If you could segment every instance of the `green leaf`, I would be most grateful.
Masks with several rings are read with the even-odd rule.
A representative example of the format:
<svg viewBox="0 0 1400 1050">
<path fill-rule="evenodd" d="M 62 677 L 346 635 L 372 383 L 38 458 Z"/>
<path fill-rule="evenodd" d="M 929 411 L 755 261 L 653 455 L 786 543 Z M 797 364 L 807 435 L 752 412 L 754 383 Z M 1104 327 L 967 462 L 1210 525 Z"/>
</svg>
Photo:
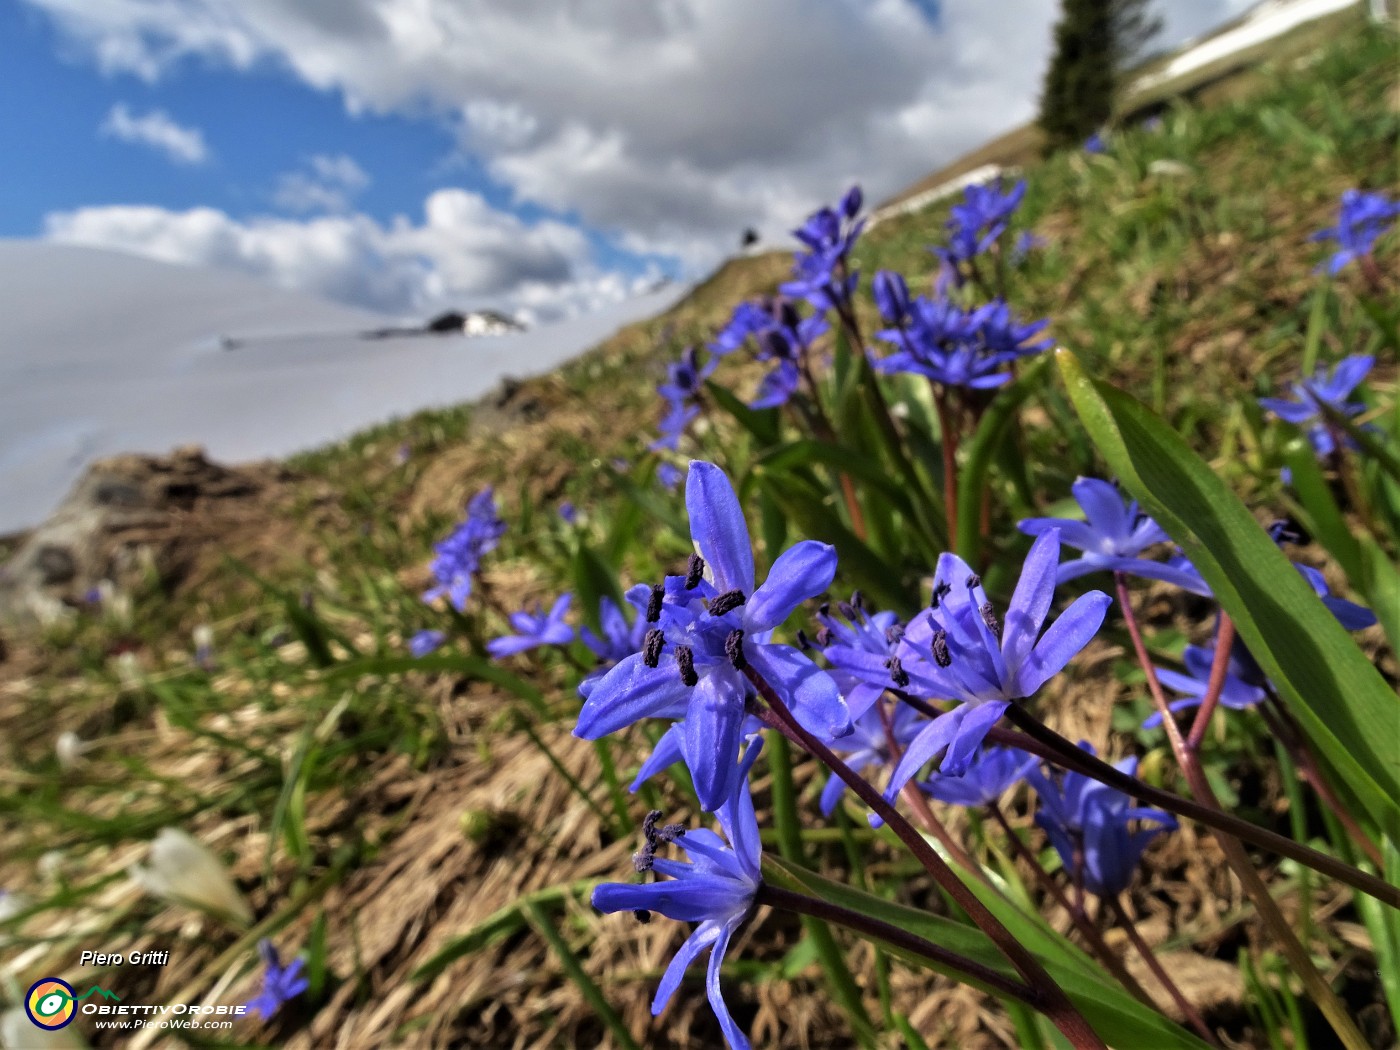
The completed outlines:
<svg viewBox="0 0 1400 1050">
<path fill-rule="evenodd" d="M 778 443 L 780 436 L 780 423 L 777 409 L 751 409 L 730 391 L 712 380 L 707 380 L 705 386 L 709 396 L 752 434 L 762 448 L 770 447 Z"/>
<path fill-rule="evenodd" d="M 1005 438 L 1014 415 L 1029 396 L 1044 385 L 1049 359 L 1042 358 L 1017 379 L 1000 390 L 983 416 L 971 441 L 966 444 L 966 460 L 962 467 L 959 482 L 956 551 L 970 564 L 977 565 L 980 543 L 980 516 L 981 494 L 988 484 L 987 477 L 993 457 Z"/>
<path fill-rule="evenodd" d="M 828 925 L 820 920 L 803 915 L 802 922 L 806 936 L 800 944 L 810 945 L 812 954 L 820 963 L 834 998 L 845 1014 L 861 1046 L 874 1047 L 878 1042 L 874 1027 L 862 1001 L 860 990 Z M 791 755 L 787 740 L 775 731 L 767 734 L 774 814 L 774 824 L 778 831 L 779 848 L 784 858 L 798 865 L 805 864 L 804 848 L 800 833 L 801 826 L 792 774 Z"/>
<path fill-rule="evenodd" d="M 587 545 L 580 543 L 575 553 L 572 566 L 572 574 L 578 603 L 577 607 L 586 624 L 594 631 L 602 631 L 599 619 L 599 604 L 602 597 L 609 597 L 620 609 L 626 606 L 619 583 L 618 573 Z"/>
<path fill-rule="evenodd" d="M 1177 434 L 1135 399 L 1088 375 L 1073 354 L 1061 349 L 1055 355 L 1070 395 L 1085 427 L 1121 482 L 1182 548 L 1234 621 L 1241 637 L 1306 729 L 1312 743 L 1384 832 L 1394 838 L 1400 829 L 1400 703 L 1358 647 L 1233 492 Z"/>
<path fill-rule="evenodd" d="M 1157 1050 L 1202 1050 L 1207 1044 L 1119 988 L 1102 970 L 1068 942 L 1051 934 L 1063 944 L 1048 954 L 1037 952 L 1044 967 L 1102 1038 L 1111 1046 L 1149 1046 Z M 897 926 L 931 942 L 1012 978 L 1016 975 L 999 951 L 981 931 L 969 925 L 885 900 L 839 882 L 835 882 L 770 855 L 764 855 L 764 880 Z M 975 986 L 977 982 L 894 946 L 886 945 L 886 950 L 911 964 L 933 969 Z M 1038 948 L 1050 942 L 1046 939 L 1037 939 Z"/>
<path fill-rule="evenodd" d="M 332 681 L 369 675 L 389 677 L 415 671 L 427 672 L 438 671 L 460 673 L 491 683 L 522 699 L 541 717 L 547 719 L 552 716 L 544 696 L 539 690 L 524 679 L 492 663 L 470 654 L 446 652 L 430 654 L 420 658 L 406 657 L 375 657 L 345 662 L 325 671 L 322 676 L 323 680 Z"/>
</svg>

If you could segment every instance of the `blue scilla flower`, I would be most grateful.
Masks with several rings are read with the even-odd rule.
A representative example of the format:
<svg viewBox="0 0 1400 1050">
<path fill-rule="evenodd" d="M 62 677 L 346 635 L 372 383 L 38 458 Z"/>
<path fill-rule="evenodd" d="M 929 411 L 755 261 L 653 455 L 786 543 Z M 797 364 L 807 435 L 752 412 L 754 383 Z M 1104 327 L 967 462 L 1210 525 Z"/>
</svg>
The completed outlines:
<svg viewBox="0 0 1400 1050">
<path fill-rule="evenodd" d="M 847 267 L 850 250 L 864 228 L 864 220 L 855 221 L 863 200 L 859 186 L 851 186 L 836 208 L 823 207 L 808 217 L 803 226 L 793 232 L 806 249 L 794 255 L 793 279 L 779 287 L 783 294 L 803 298 L 821 313 L 846 306 L 854 293 L 859 277 Z"/>
<path fill-rule="evenodd" d="M 1375 241 L 1390 229 L 1393 219 L 1400 214 L 1400 202 L 1390 200 L 1382 193 L 1348 189 L 1342 195 L 1337 225 L 1314 233 L 1310 239 L 1314 241 L 1333 240 L 1340 248 L 1325 264 L 1328 275 L 1334 275 L 1351 262 L 1370 253 Z"/>
<path fill-rule="evenodd" d="M 495 548 L 507 525 L 498 516 L 492 488 L 488 486 L 471 499 L 467 507 L 467 517 L 450 536 L 434 546 L 436 556 L 429 566 L 438 582 L 437 586 L 424 593 L 423 601 L 431 601 L 446 594 L 457 611 L 463 611 L 472 589 L 474 577 L 479 570 L 483 556 Z"/>
<path fill-rule="evenodd" d="M 628 790 L 634 794 L 648 780 L 674 763 L 684 761 L 683 744 L 685 730 L 683 723 L 675 723 L 662 734 L 652 751 L 639 768 Z M 761 734 L 765 727 L 762 721 L 751 714 L 745 718 L 741 732 L 742 739 L 749 741 Z"/>
<path fill-rule="evenodd" d="M 276 949 L 270 940 L 263 939 L 258 942 L 258 950 L 265 966 L 261 993 L 247 1004 L 248 1011 L 258 1013 L 264 1021 L 270 1020 L 282 1005 L 309 989 L 309 981 L 301 975 L 304 964 L 302 959 L 296 958 L 287 967 L 282 966 Z"/>
<path fill-rule="evenodd" d="M 749 744 L 728 790 L 714 810 L 724 837 L 706 829 L 690 831 L 674 825 L 656 829 L 656 815 L 647 817 L 647 843 L 634 859 L 638 871 L 654 871 L 668 880 L 649 884 L 605 883 L 594 888 L 592 906 L 604 912 L 657 912 L 676 921 L 698 923 L 664 972 L 652 1004 L 653 1017 L 660 1014 L 676 991 L 688 966 L 707 948 L 710 952 L 706 984 L 707 996 L 729 1047 L 746 1049 L 751 1045 L 732 1017 L 722 995 L 719 978 L 723 960 L 733 935 L 753 912 L 755 896 L 761 884 L 761 842 L 747 777 L 761 747 L 761 739 Z M 692 860 L 687 863 L 654 856 L 658 847 L 672 841 L 683 848 Z"/>
<path fill-rule="evenodd" d="M 832 614 L 831 606 L 823 606 L 816 616 L 821 626 L 817 633 L 816 644 L 831 667 L 830 673 L 840 689 L 852 718 L 858 719 L 891 687 L 903 687 L 909 684 L 905 671 L 897 659 L 897 650 L 905 629 L 894 613 L 886 611 L 869 613 L 858 594 L 851 601 L 839 603 L 840 618 Z"/>
<path fill-rule="evenodd" d="M 949 776 L 963 776 L 987 733 L 1012 701 L 1031 696 L 1097 634 L 1112 599 L 1097 590 L 1078 597 L 1042 635 L 1041 630 L 1053 600 L 1060 542 L 1058 530 L 1052 529 L 1037 538 L 1028 555 L 1002 624 L 983 590 L 980 579 L 956 554 L 942 554 L 935 578 L 932 609 L 913 620 L 901 641 L 901 664 L 919 694 L 960 701 L 961 705 L 929 722 L 908 746 L 886 789 L 886 798 L 892 801 L 904 784 L 935 756 L 946 750 L 940 769 Z"/>
<path fill-rule="evenodd" d="M 440 630 L 430 629 L 424 629 L 415 633 L 409 640 L 409 647 L 411 655 L 416 658 L 420 658 L 431 653 L 440 647 L 446 641 L 446 633 Z"/>
<path fill-rule="evenodd" d="M 890 325 L 900 326 L 908 316 L 910 307 L 910 296 L 904 277 L 895 271 L 879 270 L 872 281 L 872 295 L 883 320 Z"/>
<path fill-rule="evenodd" d="M 955 777 L 939 772 L 929 779 L 919 783 L 920 788 L 935 799 L 950 804 L 971 807 L 982 807 L 994 804 L 1012 787 L 1021 781 L 1038 762 L 1035 757 L 1015 748 L 989 747 L 978 752 L 963 775 Z"/>
<path fill-rule="evenodd" d="M 558 505 L 557 512 L 559 517 L 566 524 L 572 526 L 576 524 L 578 519 L 577 509 L 571 501 L 565 500 Z"/>
<path fill-rule="evenodd" d="M 963 201 L 951 207 L 947 227 L 949 244 L 945 247 L 936 247 L 932 250 L 946 263 L 954 267 L 961 263 L 969 261 L 989 248 L 1006 230 L 1011 216 L 1019 206 L 1025 194 L 1027 186 L 1025 180 L 1020 180 L 1008 191 L 1003 191 L 1003 182 L 999 179 L 993 183 L 968 185 L 965 189 Z"/>
<path fill-rule="evenodd" d="M 946 386 L 986 389 L 1003 385 L 1013 377 L 1007 366 L 1016 359 L 1043 351 L 1051 345 L 1051 340 L 1031 341 L 1049 323 L 1044 320 L 1025 325 L 1017 323 L 1008 306 L 1000 299 L 968 312 L 946 298 L 920 297 L 910 302 L 907 320 L 901 326 L 876 333 L 878 338 L 895 346 L 895 352 L 884 358 L 871 358 L 875 368 L 882 373 L 903 372 L 917 373 Z"/>
<path fill-rule="evenodd" d="M 1290 423 L 1301 426 L 1312 424 L 1307 430 L 1309 440 L 1318 456 L 1325 458 L 1337 451 L 1333 428 L 1327 424 L 1321 407 L 1326 406 L 1345 416 L 1354 416 L 1365 410 L 1365 404 L 1346 400 L 1364 379 L 1374 364 L 1374 357 L 1369 355 L 1353 355 L 1338 362 L 1332 370 L 1320 369 L 1311 380 L 1292 384 L 1293 399 L 1262 398 L 1258 404 Z"/>
<path fill-rule="evenodd" d="M 1047 318 L 1025 324 L 1018 323 L 1006 301 L 995 299 L 973 313 L 971 322 L 981 353 L 1006 362 L 1040 353 L 1054 344 L 1052 339 L 1033 339 L 1050 324 Z"/>
<path fill-rule="evenodd" d="M 1106 137 L 1101 131 L 1096 131 L 1084 142 L 1083 147 L 1084 151 L 1092 155 L 1098 155 L 1105 154 L 1108 150 L 1108 145 Z"/>
<path fill-rule="evenodd" d="M 709 345 L 711 352 L 719 356 L 723 356 L 738 350 L 750 339 L 772 323 L 771 312 L 758 302 L 753 300 L 743 300 L 735 307 L 730 318 Z"/>
<path fill-rule="evenodd" d="M 1067 771 L 1055 781 L 1033 768 L 1026 776 L 1040 797 L 1035 822 L 1048 836 L 1069 876 L 1100 897 L 1115 897 L 1128 887 L 1145 848 L 1156 835 L 1179 826 L 1175 818 L 1162 810 L 1136 807 L 1127 795 L 1082 774 Z M 1134 775 L 1138 760 L 1134 757 L 1114 764 L 1116 769 L 1128 775 Z M 1159 826 L 1150 829 L 1131 831 L 1133 821 L 1152 821 Z M 1085 741 L 1078 746 L 1093 755 L 1095 749 Z"/>
<path fill-rule="evenodd" d="M 825 591 L 834 577 L 837 556 L 832 546 L 809 540 L 796 544 L 776 559 L 764 584 L 755 589 L 753 555 L 746 522 L 731 483 L 719 466 L 692 460 L 686 483 L 686 501 L 696 553 L 685 576 L 671 576 L 650 591 L 645 612 L 649 628 L 641 652 L 626 657 L 593 687 L 580 712 L 575 735 L 594 740 L 646 718 L 666 718 L 684 723 L 682 746 L 703 809 L 712 810 L 728 796 L 738 772 L 735 761 L 751 688 L 744 669 L 751 666 L 788 700 L 798 718 L 813 731 L 838 736 L 849 731 L 850 716 L 834 680 L 797 649 L 771 642 L 772 631 L 802 602 Z"/>
<path fill-rule="evenodd" d="M 573 595 L 566 592 L 557 599 L 548 613 L 544 614 L 538 605 L 533 611 L 521 610 L 510 615 L 510 622 L 516 633 L 495 639 L 487 643 L 487 650 L 495 658 L 499 659 L 545 645 L 569 645 L 574 639 L 574 629 L 564 622 Z"/>
<path fill-rule="evenodd" d="M 604 596 L 599 600 L 599 621 L 602 634 L 596 634 L 587 626 L 582 626 L 579 631 L 580 640 L 593 652 L 600 666 L 583 679 L 578 688 L 579 695 L 586 699 L 595 684 L 603 678 L 609 670 L 624 658 L 640 650 L 648 626 L 640 610 L 630 624 L 623 610 L 610 597 Z"/>
<path fill-rule="evenodd" d="M 653 451 L 663 449 L 675 449 L 682 434 L 699 413 L 698 401 L 705 381 L 717 367 L 717 360 L 713 359 L 702 365 L 695 347 L 688 347 L 678 360 L 668 366 L 667 378 L 656 390 L 667 402 L 668 410 L 659 427 L 662 435 L 650 446 Z"/>
<path fill-rule="evenodd" d="M 1022 520 L 1018 527 L 1024 533 L 1037 537 L 1052 529 L 1059 530 L 1061 543 L 1084 552 L 1081 557 L 1062 563 L 1057 570 L 1056 583 L 1060 584 L 1094 571 L 1132 571 L 1145 550 L 1168 541 L 1168 536 L 1155 522 L 1140 511 L 1137 500 L 1126 500 L 1115 485 L 1099 479 L 1079 477 L 1071 488 L 1072 494 L 1084 512 L 1085 520 L 1046 517 Z M 1149 563 L 1161 566 L 1162 579 L 1176 571 L 1163 563 Z M 1135 564 L 1125 570 L 1127 561 Z"/>
<path fill-rule="evenodd" d="M 851 733 L 843 737 L 825 741 L 832 749 L 841 753 L 844 762 L 852 770 L 858 772 L 874 767 L 878 769 L 892 763 L 893 756 L 885 723 L 885 714 L 875 705 L 853 720 Z M 913 707 L 900 703 L 888 715 L 895 744 L 902 750 L 922 727 L 922 717 Z M 820 808 L 823 815 L 830 818 L 848 787 L 838 774 L 831 773 L 820 795 Z"/>
<path fill-rule="evenodd" d="M 762 381 L 756 398 L 749 406 L 753 408 L 768 408 L 785 404 L 798 389 L 800 378 L 799 364 L 809 352 L 814 341 L 830 328 L 824 317 L 815 315 L 802 318 L 792 302 L 779 299 L 770 303 L 769 322 L 756 334 L 757 360 L 771 363 L 771 368 Z"/>
<path fill-rule="evenodd" d="M 1168 704 L 1173 713 L 1201 705 L 1206 694 L 1215 655 L 1215 647 L 1206 648 L 1188 645 L 1182 653 L 1186 674 L 1157 667 L 1156 674 L 1162 685 L 1178 693 L 1184 694 L 1185 698 Z M 1236 710 L 1252 707 L 1266 698 L 1265 679 L 1254 660 L 1237 640 L 1232 649 L 1219 699 L 1221 705 Z M 1161 712 L 1154 712 L 1142 725 L 1142 729 L 1154 729 L 1162 724 Z"/>
<path fill-rule="evenodd" d="M 681 481 L 684 475 L 677 467 L 670 463 L 664 462 L 658 466 L 656 473 L 657 481 L 666 489 L 673 490 Z"/>
</svg>

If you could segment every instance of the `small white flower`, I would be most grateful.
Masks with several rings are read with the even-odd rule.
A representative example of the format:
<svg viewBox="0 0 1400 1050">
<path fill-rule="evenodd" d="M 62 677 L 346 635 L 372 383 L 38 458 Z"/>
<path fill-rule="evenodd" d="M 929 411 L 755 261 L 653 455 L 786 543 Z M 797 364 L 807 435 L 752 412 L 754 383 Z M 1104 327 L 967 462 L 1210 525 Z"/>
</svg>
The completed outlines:
<svg viewBox="0 0 1400 1050">
<path fill-rule="evenodd" d="M 65 771 L 72 771 L 84 762 L 83 754 L 97 745 L 92 742 L 85 742 L 74 731 L 64 731 L 57 739 L 55 743 L 55 750 L 60 767 Z"/>
<path fill-rule="evenodd" d="M 119 679 L 123 686 L 133 688 L 142 684 L 143 674 L 139 661 L 135 653 L 128 650 L 117 656 L 115 663 L 116 671 Z"/>
<path fill-rule="evenodd" d="M 1192 169 L 1186 164 L 1170 159 L 1158 159 L 1151 162 L 1148 168 L 1149 173 L 1154 175 L 1174 177 L 1184 177 L 1193 174 Z"/>
<path fill-rule="evenodd" d="M 60 850 L 55 849 L 48 851 L 41 855 L 36 865 L 39 875 L 46 880 L 56 880 L 61 878 L 67 859 L 65 854 Z"/>
<path fill-rule="evenodd" d="M 146 867 L 135 865 L 130 870 L 131 878 L 150 894 L 225 918 L 232 918 L 246 926 L 254 921 L 251 909 L 232 881 L 226 869 L 210 851 L 187 833 L 175 828 L 161 829 L 151 848 Z"/>
<path fill-rule="evenodd" d="M 0 1046 L 9 1050 L 45 1050 L 61 1048 L 65 1050 L 78 1050 L 89 1046 L 73 1024 L 51 1032 L 41 1029 L 29 1021 L 23 1007 L 17 1007 L 0 1013 Z"/>
<path fill-rule="evenodd" d="M 0 923 L 4 923 L 28 908 L 30 903 L 23 895 L 0 889 Z"/>
</svg>

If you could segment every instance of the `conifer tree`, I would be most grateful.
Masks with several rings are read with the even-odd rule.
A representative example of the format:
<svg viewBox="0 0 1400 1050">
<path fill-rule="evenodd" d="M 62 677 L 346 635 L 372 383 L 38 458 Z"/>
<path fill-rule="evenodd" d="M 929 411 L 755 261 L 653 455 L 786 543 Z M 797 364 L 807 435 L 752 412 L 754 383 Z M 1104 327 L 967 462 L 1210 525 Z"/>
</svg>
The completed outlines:
<svg viewBox="0 0 1400 1050">
<path fill-rule="evenodd" d="M 1113 111 L 1114 99 L 1123 70 L 1160 28 L 1160 21 L 1149 14 L 1147 0 L 1063 0 L 1061 17 L 1055 28 L 1055 52 L 1047 72 L 1041 100 L 1039 123 L 1047 136 L 1049 148 L 1079 144 L 1108 121 Z"/>
</svg>

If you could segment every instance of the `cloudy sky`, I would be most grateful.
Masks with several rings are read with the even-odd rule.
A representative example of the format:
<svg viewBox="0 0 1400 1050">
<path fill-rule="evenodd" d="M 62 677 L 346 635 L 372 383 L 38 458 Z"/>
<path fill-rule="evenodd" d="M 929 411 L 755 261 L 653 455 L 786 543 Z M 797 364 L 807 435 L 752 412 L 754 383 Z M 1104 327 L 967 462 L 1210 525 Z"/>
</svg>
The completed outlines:
<svg viewBox="0 0 1400 1050">
<path fill-rule="evenodd" d="M 131 251 L 167 261 L 238 269 L 282 285 L 405 316 L 450 306 L 496 306 L 540 319 L 591 309 L 664 275 L 698 277 L 731 250 L 749 225 L 775 240 L 811 209 L 858 180 L 875 201 L 1033 114 L 1058 4 L 1051 0 L 56 0 L 0 0 L 0 154 L 6 158 L 0 236 L 41 237 Z M 1177 0 L 1156 4 L 1168 23 L 1158 45 L 1172 45 L 1244 10 L 1249 0 Z"/>
</svg>

